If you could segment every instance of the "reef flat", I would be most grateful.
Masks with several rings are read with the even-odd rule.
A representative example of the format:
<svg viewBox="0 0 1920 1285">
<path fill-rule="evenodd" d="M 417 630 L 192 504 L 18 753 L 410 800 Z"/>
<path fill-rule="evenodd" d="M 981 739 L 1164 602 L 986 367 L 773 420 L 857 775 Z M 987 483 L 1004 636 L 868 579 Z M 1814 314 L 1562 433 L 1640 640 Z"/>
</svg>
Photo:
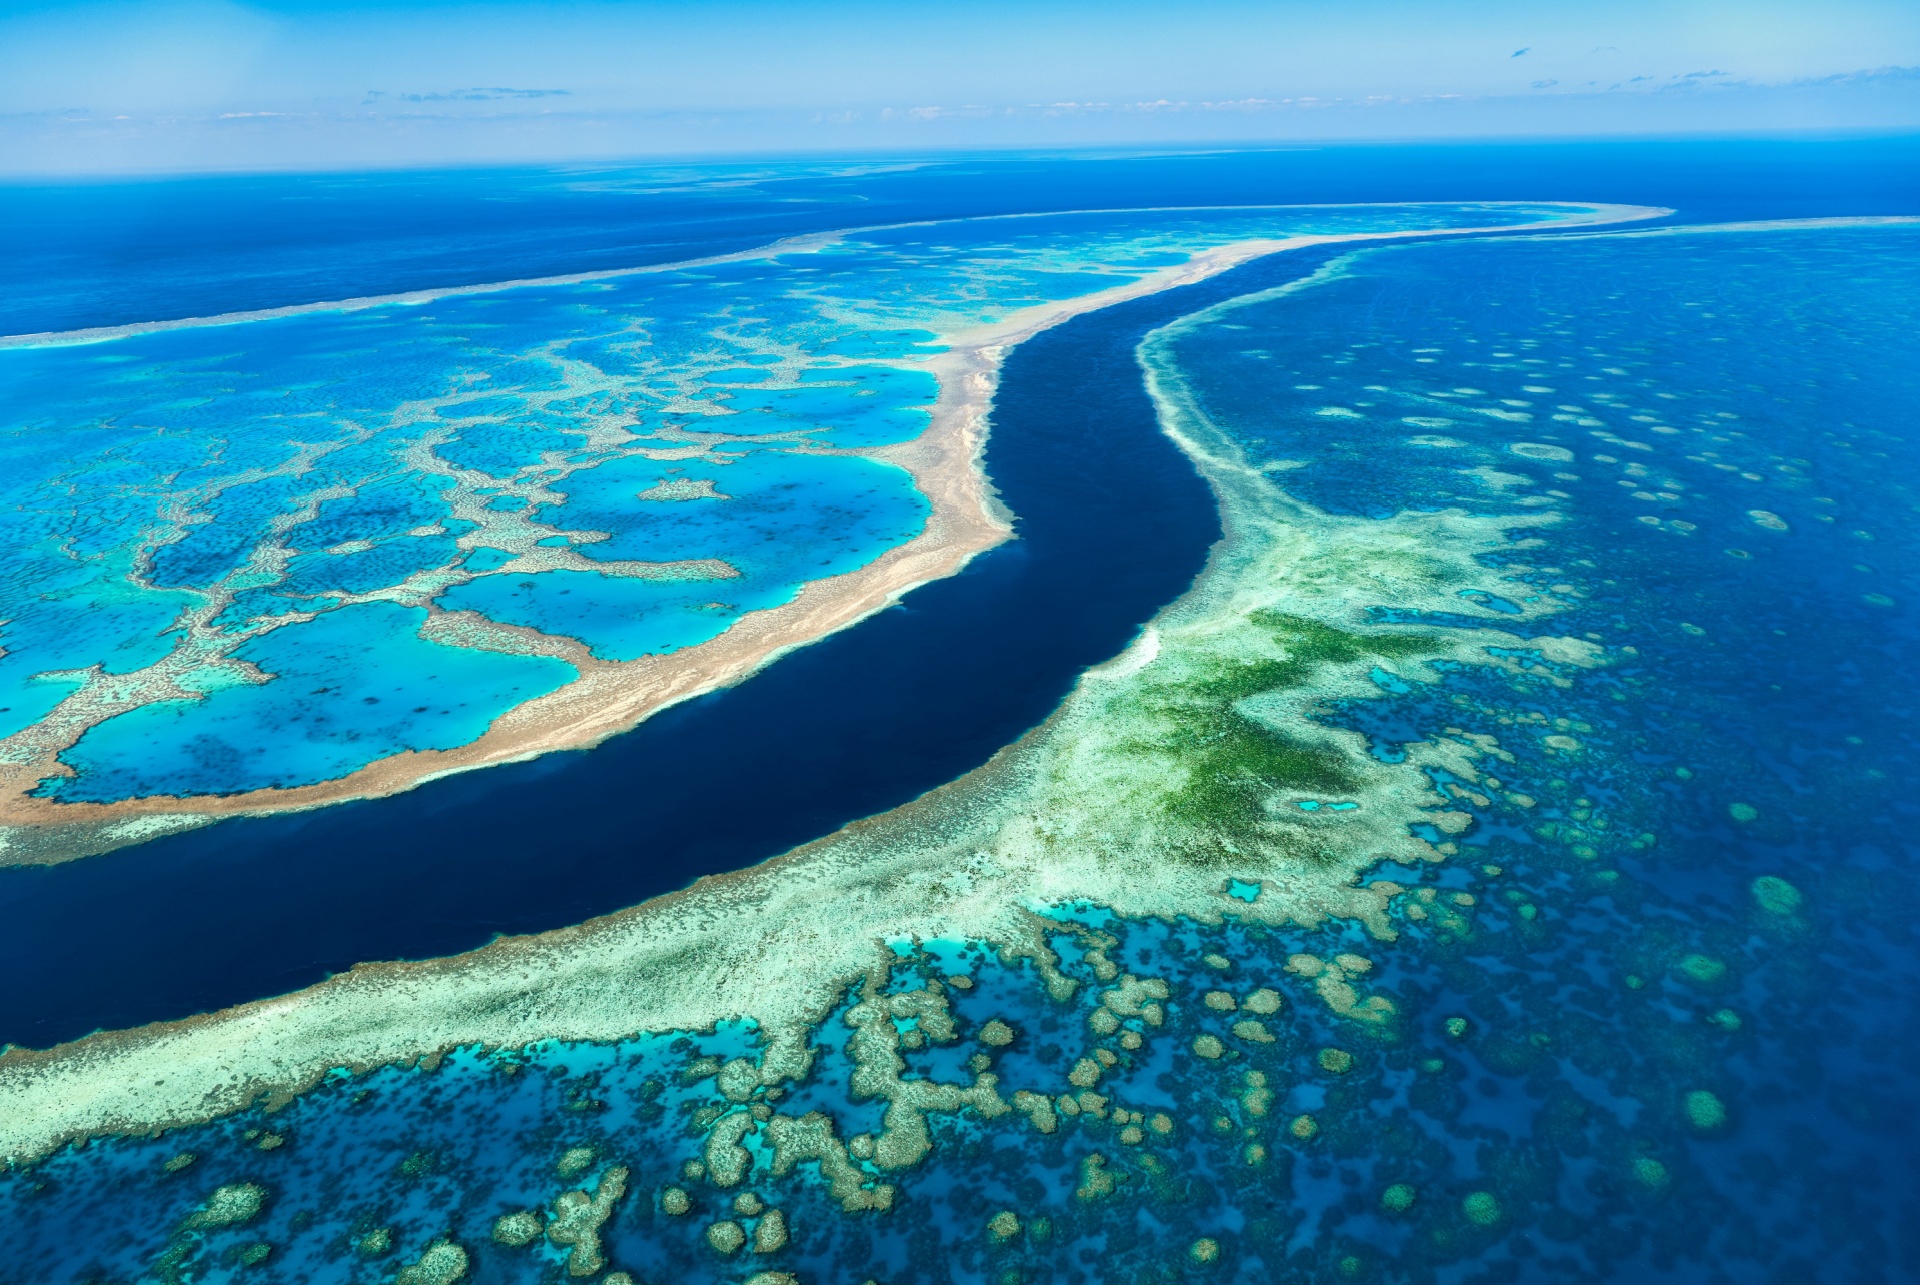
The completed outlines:
<svg viewBox="0 0 1920 1285">
<path fill-rule="evenodd" d="M 13 1157 L 37 1154 L 66 1137 L 182 1124 L 309 1087 L 334 1067 L 377 1067 L 472 1045 L 509 1049 L 543 1039 L 612 1040 L 639 1032 L 699 1029 L 742 1016 L 742 987 L 754 993 L 751 1014 L 775 1045 L 792 1048 L 892 941 L 955 938 L 1036 945 L 1036 909 L 1085 898 L 1131 917 L 1234 914 L 1273 924 L 1355 919 L 1390 937 L 1389 903 L 1406 890 L 1392 880 L 1356 881 L 1381 860 L 1433 861 L 1466 820 L 1420 771 L 1424 761 L 1469 764 L 1488 749 L 1442 736 L 1408 762 L 1381 764 L 1358 739 L 1301 717 L 1320 703 L 1370 690 L 1369 671 L 1383 663 L 1417 681 L 1439 663 L 1546 672 L 1597 664 L 1594 645 L 1535 630 L 1559 605 L 1545 596 L 1508 612 L 1480 608 L 1481 629 L 1411 632 L 1370 624 L 1359 602 L 1415 612 L 1474 610 L 1459 595 L 1487 578 L 1478 558 L 1509 545 L 1511 531 L 1550 522 L 1546 514 L 1403 513 L 1390 520 L 1339 517 L 1290 498 L 1200 414 L 1163 353 L 1164 337 L 1142 350 L 1145 371 L 1171 431 L 1217 489 L 1230 533 L 1200 584 L 1120 659 L 1089 674 L 1051 723 L 978 774 L 904 809 L 776 861 L 566 932 L 504 942 L 450 961 L 363 967 L 308 992 L 203 1018 L 0 1059 L 0 1085 L 24 1110 L 0 1142 Z"/>
<path fill-rule="evenodd" d="M 0 1188 L 23 1278 L 543 1279 L 926 1282 L 1198 1278 L 1420 1281 L 1497 1271 L 1518 1279 L 1768 1279 L 1788 1260 L 1815 1281 L 1896 1281 L 1916 1147 L 1893 1067 L 1912 1054 L 1911 806 L 1900 789 L 1920 751 L 1900 684 L 1920 654 L 1909 605 L 1920 592 L 1906 409 L 1920 392 L 1918 224 L 1858 221 L 1471 237 L 1338 251 L 1311 275 L 1199 309 L 1144 336 L 1137 365 L 1167 431 L 1215 489 L 1226 533 L 1201 579 L 1123 654 L 1087 673 L 1049 723 L 965 780 L 774 861 L 592 923 L 432 963 L 367 966 L 288 998 L 0 1059 L 0 1137 L 13 1163 Z"/>
<path fill-rule="evenodd" d="M 24 581 L 44 603 L 10 623 L 4 664 L 21 687 L 0 752 L 8 798 L 1 862 L 61 861 L 230 815 L 289 810 L 390 793 L 446 773 L 596 743 L 675 701 L 740 679 L 784 651 L 863 618 L 1006 536 L 976 462 L 999 354 L 1022 337 L 1083 311 L 1216 273 L 1248 258 L 1326 239 L 1478 227 L 1491 206 L 1221 212 L 1143 211 L 864 230 L 691 264 L 27 338 L 2 355 L 28 394 L 11 449 L 31 455 L 46 425 L 95 416 L 99 457 L 17 473 Z M 1645 210 L 1538 206 L 1500 208 L 1500 217 L 1564 222 L 1646 216 Z M 398 357 L 335 388 L 340 362 L 390 340 Z M 97 493 L 113 502 L 89 513 L 72 498 Z"/>
</svg>

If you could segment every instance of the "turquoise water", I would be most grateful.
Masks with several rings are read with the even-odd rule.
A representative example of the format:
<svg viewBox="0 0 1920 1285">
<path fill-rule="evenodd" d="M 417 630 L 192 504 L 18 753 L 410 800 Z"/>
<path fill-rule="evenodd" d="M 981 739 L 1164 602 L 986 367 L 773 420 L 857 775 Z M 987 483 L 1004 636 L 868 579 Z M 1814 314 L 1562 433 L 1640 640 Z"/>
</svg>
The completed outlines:
<svg viewBox="0 0 1920 1285">
<path fill-rule="evenodd" d="M 494 1239 L 495 1220 L 630 1170 L 601 1230 L 608 1272 L 648 1282 L 1621 1281 L 1836 1285 L 1916 1280 L 1913 405 L 1920 399 L 1920 281 L 1911 228 L 1560 238 L 1365 252 L 1322 284 L 1191 329 L 1176 345 L 1180 367 L 1221 427 L 1272 480 L 1332 513 L 1366 521 L 1410 509 L 1558 516 L 1464 596 L 1483 612 L 1562 604 L 1551 625 L 1604 648 L 1605 667 L 1447 668 L 1437 683 L 1380 668 L 1333 720 L 1397 761 L 1421 741 L 1493 737 L 1512 760 L 1431 772 L 1471 823 L 1446 864 L 1382 869 L 1413 892 L 1395 903 L 1397 941 L 1377 943 L 1352 924 L 1282 931 L 1115 920 L 1092 906 L 1057 914 L 1062 972 L 1078 984 L 1056 1000 L 1031 966 L 954 941 L 901 955 L 892 994 L 959 976 L 950 1043 L 923 1020 L 898 1018 L 905 1076 L 964 1085 L 986 1058 L 1005 1093 L 1066 1091 L 1079 1058 L 1112 1054 L 1094 1090 L 1109 1101 L 1044 1133 L 975 1111 L 930 1116 L 933 1151 L 893 1171 L 855 1157 L 863 1189 L 896 1188 L 890 1212 L 845 1212 L 814 1161 L 776 1175 L 764 1126 L 744 1136 L 752 1167 L 736 1187 L 689 1170 L 719 1122 L 822 1111 L 848 1140 L 884 1124 L 883 1104 L 855 1093 L 850 995 L 812 1033 L 811 1073 L 750 1103 L 724 1092 L 711 1062 L 759 1052 L 753 1029 L 455 1055 L 435 1067 L 338 1074 L 274 1112 L 253 1111 L 155 1139 L 102 1139 L 0 1175 L 1 1278 L 26 1281 L 395 1281 L 437 1241 L 459 1244 L 467 1281 L 571 1280 L 559 1243 Z M 840 555 L 823 534 L 844 512 L 864 540 L 908 529 L 916 500 L 874 460 L 792 454 L 792 442 L 830 439 L 838 448 L 905 440 L 925 421 L 925 371 L 882 364 L 934 344 L 983 300 L 1080 287 L 1085 244 L 1122 272 L 1206 238 L 1192 215 L 1115 239 L 1124 219 L 1049 223 L 1069 249 L 1036 283 L 963 284 L 959 264 L 1016 224 L 906 231 L 839 279 L 898 271 L 886 314 L 786 350 L 758 336 L 700 348 L 704 326 L 646 292 L 722 290 L 694 280 L 555 288 L 554 297 L 629 298 L 605 316 L 682 317 L 699 379 L 618 374 L 586 399 L 617 414 L 541 400 L 567 377 L 542 345 L 570 330 L 564 308 L 491 348 L 500 307 L 313 317 L 0 359 L 9 404 L 96 407 L 0 430 L 0 736 L 43 719 L 99 664 L 102 675 L 180 658 L 206 700 L 148 691 L 83 741 L 103 764 L 56 788 L 101 796 L 349 771 L 362 753 L 470 737 L 491 715 L 564 678 L 560 661 L 455 647 L 419 636 L 429 612 L 465 608 L 583 639 L 601 656 L 666 650 Z M 340 831 L 286 817 L 223 864 L 212 843 L 8 873 L 11 1025 L 0 1037 L 35 1043 L 35 1015 L 57 1012 L 71 1032 L 191 1011 L 190 988 L 145 988 L 184 964 L 242 979 L 244 997 L 285 988 L 269 939 L 344 881 L 368 914 L 493 924 L 498 905 L 438 882 L 375 885 Z M 1738 145 L 1690 143 L 1678 180 L 1657 149 L 1619 152 L 1607 169 L 1589 149 L 1533 148 L 1485 190 L 1576 191 L 1685 205 L 1687 218 L 1914 207 L 1871 186 L 1913 169 L 1852 153 L 1749 192 L 1718 170 Z M 517 788 L 532 818 L 501 845 L 538 854 L 547 883 L 613 885 L 614 866 L 662 865 L 672 887 L 684 849 L 606 775 L 603 801 L 557 791 L 529 765 Z M 586 559 L 711 556 L 728 539 L 731 578 L 637 579 L 588 569 L 515 570 L 516 549 L 569 550 Z M 1163 1022 L 1127 1017 L 1110 1036 L 1089 1025 L 1107 984 L 1089 928 L 1118 939 L 1105 954 L 1170 988 Z M 1390 1024 L 1339 1018 L 1293 958 L 1353 951 Z M 306 475 L 252 476 L 233 463 L 286 458 L 293 431 L 271 419 L 276 396 L 310 410 L 332 446 Z M 1399 191 L 1444 190 L 1397 152 L 1297 153 Z M 400 346 L 435 336 L 437 370 L 489 370 L 507 393 L 407 382 Z M 453 805 L 375 813 L 401 832 L 394 867 L 441 845 Z M 783 1214 L 788 1241 L 721 1254 L 706 1230 L 723 1219 L 756 1233 L 770 1221 L 737 1211 L 743 1191 Z M 849 755 L 805 717 L 774 703 L 764 735 L 797 757 Z M 968 162 L 950 179 L 986 201 L 1035 200 L 1027 172 Z M 901 662 L 967 690 L 1032 680 L 1017 660 L 949 676 L 950 651 Z M 269 344 L 244 337 L 319 328 L 306 375 L 275 385 Z M 859 660 L 802 673 L 880 725 Z M 16 315 L 52 302 L 96 320 L 61 270 L 11 296 Z M 1034 424 L 1048 370 L 1029 362 L 1000 405 L 1008 424 Z M 1436 632 L 1481 619 L 1355 600 L 1354 611 Z M 786 466 L 866 469 L 832 491 L 779 489 Z M 669 460 L 600 431 L 680 423 Z M 425 205 L 423 195 L 487 177 L 355 180 Z M 767 808 L 765 782 L 727 772 L 723 807 Z M 306 300 L 343 291 L 331 258 L 298 278 Z M 913 274 L 953 270 L 948 292 L 916 314 Z M 253 560 L 258 530 L 284 515 L 284 563 Z M 226 299 L 214 272 L 179 270 L 183 297 Z M 259 1208 L 207 1217 L 237 1184 L 258 1184 Z M 440 575 L 426 601 L 353 598 Z M 761 425 L 741 441 L 694 437 L 684 425 Z M 155 525 L 179 496 L 216 521 Z M 314 621 L 248 633 L 249 622 L 319 607 Z M 1266 1039 L 1236 1030 L 1259 987 Z M 1047 360 L 1107 368 L 1089 341 Z M 529 487 L 521 472 L 563 455 L 565 474 Z M 880 392 L 811 401 L 814 380 Z M 417 469 L 407 442 L 449 429 Z M 188 645 L 182 613 L 203 611 L 207 637 Z M 1258 904 L 1256 885 L 1224 879 L 1223 893 Z M 1149 1116 L 1130 1141 L 1113 1106 Z M 431 249 L 488 260 L 437 232 Z"/>
<path fill-rule="evenodd" d="M 99 800 L 128 795 L 180 795 L 281 787 L 340 776 L 374 759 L 408 750 L 451 749 L 480 735 L 499 712 L 571 682 L 576 671 L 562 661 L 441 645 L 418 636 L 426 610 L 368 601 L 320 615 L 304 628 L 267 632 L 235 649 L 234 658 L 272 676 L 271 681 L 215 687 L 194 700 L 152 703 L 98 725 L 67 756 L 78 775 L 55 783 L 49 792 L 58 798 Z M 100 789 L 102 781 L 117 782 L 111 793 Z"/>
<path fill-rule="evenodd" d="M 1071 215 L 926 224 L 855 233 L 805 247 L 608 278 L 124 335 L 111 341 L 0 348 L 7 409 L 0 431 L 0 537 L 13 552 L 0 572 L 0 753 L 45 771 L 41 794 L 101 802 L 160 794 L 224 794 L 332 780 L 401 750 L 468 744 L 504 712 L 569 680 L 563 661 L 486 650 L 481 631 L 419 629 L 442 612 L 476 612 L 496 623 L 576 640 L 601 659 L 629 661 L 707 642 L 743 613 L 789 602 L 806 582 L 860 568 L 920 533 L 927 506 L 902 468 L 854 453 L 906 442 L 925 430 L 936 384 L 921 363 L 952 333 L 1132 280 L 1207 247 L 1260 236 L 1473 225 L 1490 219 L 1490 207 L 1446 206 Z M 1500 206 L 1497 221 L 1547 220 L 1548 206 Z"/>
<path fill-rule="evenodd" d="M 559 1280 L 569 1267 L 561 1244 L 501 1244 L 494 1220 L 629 1171 L 601 1234 L 608 1265 L 643 1281 L 738 1281 L 765 1267 L 812 1280 L 979 1282 L 1132 1280 L 1894 1282 L 1914 1276 L 1909 1207 L 1920 1146 L 1906 1094 L 1916 1056 L 1911 780 L 1920 763 L 1908 679 L 1920 644 L 1910 409 L 1920 391 L 1920 228 L 1846 228 L 1499 240 L 1363 252 L 1310 289 L 1245 303 L 1175 337 L 1172 355 L 1220 429 L 1297 496 L 1341 516 L 1384 519 L 1409 508 L 1560 518 L 1487 562 L 1484 606 L 1550 596 L 1565 606 L 1554 628 L 1601 644 L 1600 669 L 1451 667 L 1427 683 L 1376 668 L 1377 696 L 1328 711 L 1390 761 L 1425 740 L 1492 738 L 1508 758 L 1429 776 L 1473 820 L 1448 862 L 1378 871 L 1403 884 L 1390 944 L 1338 920 L 1313 929 L 1121 921 L 1090 905 L 1060 908 L 1052 941 L 1075 994 L 1054 998 L 1035 967 L 964 941 L 904 946 L 884 994 L 936 991 L 956 1026 L 897 1017 L 905 1076 L 959 1086 L 988 1065 L 1001 1090 L 1079 1095 L 1068 1074 L 1105 1048 L 1097 1103 L 1041 1132 L 1022 1114 L 932 1113 L 930 1156 L 901 1170 L 854 1158 L 860 1190 L 893 1187 L 889 1212 L 845 1212 L 811 1160 L 777 1172 L 767 1123 L 747 1127 L 745 1177 L 729 1186 L 704 1167 L 714 1126 L 731 1117 L 829 1115 L 841 1140 L 884 1128 L 884 1104 L 853 1082 L 853 994 L 814 1030 L 811 1072 L 771 1093 L 714 1075 L 724 1060 L 759 1055 L 752 1028 L 452 1056 L 439 1066 L 339 1075 L 280 1111 L 63 1152 L 0 1188 L 16 1229 L 11 1259 L 25 1279 L 389 1280 L 442 1239 L 462 1246 L 473 1281 Z M 1117 970 L 1167 983 L 1163 1019 L 1091 1020 Z M 725 1220 L 754 1236 L 769 1215 L 738 1212 L 742 1192 L 780 1213 L 789 1236 L 778 1250 L 717 1252 L 706 1231 Z M 1316 983 L 1330 962 L 1396 1012 L 1381 1024 L 1340 1017 Z M 216 1189 L 257 1184 L 259 1210 L 221 1226 L 202 1214 Z M 1355 601 L 1353 610 L 1438 631 L 1479 621 Z M 1256 886 L 1223 879 L 1224 893 L 1258 901 Z"/>
<path fill-rule="evenodd" d="M 1313 1240 L 1346 1245 L 1369 1279 L 1608 1279 L 1897 1281 L 1917 1269 L 1905 1211 L 1915 1185 L 1911 994 L 1915 732 L 1908 677 L 1917 652 L 1913 406 L 1920 387 L 1920 228 L 1910 225 L 1516 239 L 1361 253 L 1315 288 L 1229 310 L 1177 340 L 1173 353 L 1214 422 L 1292 495 L 1348 518 L 1442 509 L 1558 520 L 1490 558 L 1479 606 L 1556 603 L 1552 629 L 1599 643 L 1607 664 L 1586 673 L 1515 651 L 1529 673 L 1451 666 L 1435 686 L 1376 671 L 1380 696 L 1332 712 L 1392 762 L 1421 740 L 1500 746 L 1475 776 L 1428 768 L 1433 784 L 1476 821 L 1438 872 L 1384 871 L 1438 897 L 1389 950 L 1352 933 L 1323 935 L 1318 955 L 1344 944 L 1379 963 L 1368 980 L 1409 1010 L 1387 1064 L 1345 1115 L 1356 1133 L 1305 1165 L 1323 1195 Z M 1375 620 L 1446 629 L 1479 621 L 1361 602 Z M 1391 1177 L 1421 1193 L 1410 1213 L 1382 1218 L 1381 1191 Z M 1465 1203 L 1474 1187 L 1494 1196 L 1499 1216 L 1481 1228 Z"/>
<path fill-rule="evenodd" d="M 803 583 L 858 569 L 876 553 L 913 537 L 924 522 L 926 505 L 898 468 L 856 457 L 715 451 L 690 469 L 641 458 L 617 460 L 554 486 L 568 520 L 612 536 L 591 547 L 594 558 L 669 561 L 677 550 L 697 549 L 730 565 L 738 577 L 692 584 L 613 579 L 596 572 L 554 572 L 532 576 L 486 576 L 458 586 L 440 600 L 447 610 L 476 610 L 490 619 L 578 638 L 603 659 L 624 660 L 671 652 L 718 635 L 741 613 L 784 604 Z M 676 483 L 700 488 L 692 495 L 666 490 Z"/>
</svg>

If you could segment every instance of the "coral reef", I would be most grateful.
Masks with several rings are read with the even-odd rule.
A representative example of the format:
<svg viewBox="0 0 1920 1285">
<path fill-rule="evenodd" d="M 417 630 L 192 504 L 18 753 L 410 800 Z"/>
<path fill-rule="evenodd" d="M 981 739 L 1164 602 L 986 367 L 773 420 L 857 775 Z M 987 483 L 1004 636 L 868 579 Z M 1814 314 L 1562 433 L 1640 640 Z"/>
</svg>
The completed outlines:
<svg viewBox="0 0 1920 1285">
<path fill-rule="evenodd" d="M 465 1249 L 451 1240 L 443 1239 L 434 1242 L 412 1263 L 401 1268 L 395 1278 L 395 1285 L 452 1285 L 466 1276 L 469 1266 L 469 1258 Z"/>
<path fill-rule="evenodd" d="M 617 1202 L 625 1195 L 628 1169 L 616 1166 L 603 1173 L 593 1191 L 575 1190 L 564 1192 L 556 1199 L 546 1227 L 547 1238 L 555 1245 L 565 1247 L 569 1274 L 578 1277 L 592 1276 L 606 1266 L 601 1244 L 601 1233 Z"/>
</svg>

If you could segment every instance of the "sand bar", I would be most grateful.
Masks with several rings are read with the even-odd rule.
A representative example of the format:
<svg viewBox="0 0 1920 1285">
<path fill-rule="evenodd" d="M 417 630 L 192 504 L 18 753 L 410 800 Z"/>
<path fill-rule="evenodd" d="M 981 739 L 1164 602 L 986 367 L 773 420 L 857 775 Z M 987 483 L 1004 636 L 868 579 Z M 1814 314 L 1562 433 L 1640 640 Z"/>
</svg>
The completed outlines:
<svg viewBox="0 0 1920 1285">
<path fill-rule="evenodd" d="M 478 739 L 450 750 L 409 751 L 383 758 L 339 778 L 300 787 L 208 796 L 152 796 L 109 803 L 61 802 L 29 794 L 47 776 L 64 771 L 57 758 L 79 734 L 49 738 L 29 756 L 0 765 L 0 865 L 49 864 L 98 853 L 230 816 L 271 814 L 395 794 L 443 775 L 526 759 L 551 751 L 586 748 L 632 728 L 663 707 L 740 681 L 787 651 L 827 636 L 889 606 L 918 585 L 956 573 L 974 556 L 1009 538 L 1011 528 L 980 465 L 1001 358 L 1014 344 L 1074 316 L 1210 277 L 1256 258 L 1315 245 L 1464 235 L 1512 229 L 1494 225 L 1449 230 L 1341 234 L 1247 241 L 1211 249 L 1132 282 L 1066 301 L 1023 309 L 994 324 L 943 336 L 945 351 L 928 358 L 890 362 L 933 372 L 939 388 L 928 431 L 907 444 L 854 452 L 903 467 L 931 507 L 922 533 L 855 571 L 809 583 L 786 605 L 746 614 L 716 639 L 673 653 L 626 662 L 598 661 L 572 640 L 498 627 L 523 641 L 514 649 L 557 656 L 579 669 L 576 681 L 502 714 Z M 597 273 L 155 324 L 152 328 L 226 324 L 323 309 L 352 309 L 476 292 L 592 280 L 690 266 L 684 263 Z M 1647 207 L 1580 205 L 1551 228 L 1662 217 L 1671 211 Z M 833 233 L 781 242 L 768 249 L 699 262 L 718 262 L 816 250 L 852 233 Z M 138 332 L 138 326 L 17 338 L 22 343 L 92 342 Z M 429 632 L 446 626 L 430 618 Z"/>
<path fill-rule="evenodd" d="M 1199 584 L 1118 661 L 1090 672 L 1050 722 L 976 772 L 913 803 L 784 856 L 570 929 L 504 940 L 465 955 L 415 963 L 368 964 L 298 993 L 173 1022 L 88 1037 L 47 1051 L 13 1049 L 0 1058 L 0 1158 L 25 1162 L 77 1137 L 169 1129 L 303 1091 L 332 1069 L 404 1064 L 462 1046 L 515 1047 L 543 1039 L 610 1040 L 752 1015 L 775 1045 L 798 1040 L 893 940 L 965 936 L 1015 944 L 1035 939 L 1034 907 L 1088 897 L 1128 915 L 1237 915 L 1280 922 L 1349 917 L 1390 936 L 1382 907 L 1399 889 L 1361 876 L 1381 858 L 1432 860 L 1430 849 L 1407 836 L 1407 817 L 1444 805 L 1417 763 L 1387 765 L 1350 746 L 1368 806 L 1348 813 L 1289 816 L 1290 831 L 1339 852 L 1337 864 L 1253 856 L 1233 875 L 1262 883 L 1258 902 L 1226 901 L 1221 870 L 1168 864 L 1157 837 L 1103 793 L 1102 742 L 1114 742 L 1110 701 L 1225 639 L 1251 604 L 1345 619 L 1357 591 L 1420 608 L 1460 611 L 1458 585 L 1485 579 L 1478 555 L 1505 542 L 1512 519 L 1474 519 L 1458 513 L 1408 514 L 1385 522 L 1332 517 L 1286 497 L 1261 476 L 1174 432 L 1219 492 L 1230 532 Z M 1405 233 L 1228 246 L 1152 279 L 966 338 L 944 357 L 943 407 L 950 492 L 977 506 L 958 530 L 986 547 L 1006 532 L 974 464 L 999 355 L 1013 341 L 1067 315 L 1204 276 L 1261 254 L 1328 241 L 1406 239 Z M 1552 648 L 1565 641 L 1502 633 L 1520 622 L 1490 617 L 1486 631 L 1457 630 L 1444 644 L 1459 661 L 1493 664 L 1486 646 Z M 894 573 L 891 584 L 970 557 L 965 546 Z M 1165 390 L 1154 388 L 1164 416 L 1185 414 Z M 1613 219 L 1653 217 L 1659 210 L 1609 210 Z M 1158 766 L 1146 765 L 1145 788 L 1165 788 Z"/>
</svg>

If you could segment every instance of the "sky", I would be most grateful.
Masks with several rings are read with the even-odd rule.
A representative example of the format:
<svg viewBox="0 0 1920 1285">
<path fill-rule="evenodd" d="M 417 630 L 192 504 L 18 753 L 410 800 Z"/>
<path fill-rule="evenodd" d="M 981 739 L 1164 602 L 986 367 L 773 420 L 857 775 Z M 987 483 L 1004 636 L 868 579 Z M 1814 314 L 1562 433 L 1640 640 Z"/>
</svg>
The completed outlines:
<svg viewBox="0 0 1920 1285">
<path fill-rule="evenodd" d="M 0 0 L 0 173 L 96 173 L 574 159 L 619 156 L 1117 143 L 1681 133 L 1920 127 L 1920 4 L 1910 0 L 1192 0 L 836 0 L 550 0 L 492 3 L 355 0 L 79 0 L 60 4 Z"/>
</svg>

